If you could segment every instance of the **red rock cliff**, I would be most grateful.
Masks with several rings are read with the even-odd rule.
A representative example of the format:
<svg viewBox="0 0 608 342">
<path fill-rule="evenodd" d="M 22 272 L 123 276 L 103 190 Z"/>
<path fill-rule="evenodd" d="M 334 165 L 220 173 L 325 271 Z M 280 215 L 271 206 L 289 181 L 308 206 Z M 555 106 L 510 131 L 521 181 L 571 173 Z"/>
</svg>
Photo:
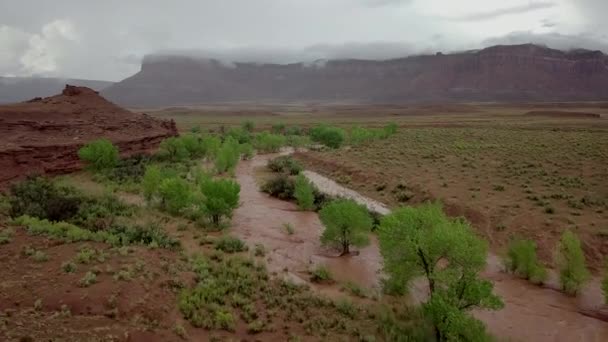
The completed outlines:
<svg viewBox="0 0 608 342">
<path fill-rule="evenodd" d="M 156 149 L 161 141 L 167 137 L 177 135 L 177 131 L 174 122 L 157 120 L 145 114 L 137 114 L 124 109 L 108 101 L 89 88 L 71 86 L 67 85 L 61 95 L 45 98 L 38 98 L 22 103 L 0 106 L 0 186 L 5 186 L 8 182 L 33 174 L 54 174 L 70 172 L 79 169 L 83 166 L 77 155 L 78 149 L 86 143 L 99 138 L 107 138 L 119 147 L 121 157 L 141 153 L 147 153 Z"/>
</svg>

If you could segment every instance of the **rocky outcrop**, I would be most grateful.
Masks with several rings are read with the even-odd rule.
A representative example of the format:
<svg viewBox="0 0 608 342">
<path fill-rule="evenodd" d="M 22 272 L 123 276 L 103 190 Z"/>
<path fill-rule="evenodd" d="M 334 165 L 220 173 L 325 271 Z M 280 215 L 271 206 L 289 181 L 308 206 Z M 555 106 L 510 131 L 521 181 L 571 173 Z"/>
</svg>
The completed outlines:
<svg viewBox="0 0 608 342">
<path fill-rule="evenodd" d="M 553 101 L 608 100 L 608 57 L 599 51 L 575 50 L 568 52 L 528 44 L 511 46 L 496 46 L 477 51 L 419 56 L 382 61 L 356 60 L 331 60 L 308 64 L 301 63 L 288 65 L 241 63 L 227 65 L 215 60 L 176 56 L 147 56 L 139 73 L 105 89 L 102 94 L 119 103 L 134 106 L 159 106 L 197 104 L 209 102 L 253 101 L 306 101 L 370 103 L 501 101 Z"/>
<path fill-rule="evenodd" d="M 66 84 L 70 84 L 87 87 L 98 91 L 110 86 L 114 82 L 92 80 L 70 79 L 32 77 L 0 77 L 0 103 L 14 103 L 24 101 L 36 97 L 45 97 L 54 95 L 60 92 Z"/>
<path fill-rule="evenodd" d="M 0 187 L 9 182 L 33 174 L 56 174 L 70 172 L 79 169 L 83 166 L 78 157 L 77 152 L 79 148 L 88 142 L 102 137 L 109 139 L 118 146 L 121 156 L 126 156 L 154 151 L 165 137 L 177 135 L 177 130 L 174 122 L 157 120 L 145 114 L 137 114 L 121 108 L 99 96 L 97 92 L 87 88 L 68 85 L 60 95 L 26 102 L 12 105 L 0 106 Z"/>
</svg>

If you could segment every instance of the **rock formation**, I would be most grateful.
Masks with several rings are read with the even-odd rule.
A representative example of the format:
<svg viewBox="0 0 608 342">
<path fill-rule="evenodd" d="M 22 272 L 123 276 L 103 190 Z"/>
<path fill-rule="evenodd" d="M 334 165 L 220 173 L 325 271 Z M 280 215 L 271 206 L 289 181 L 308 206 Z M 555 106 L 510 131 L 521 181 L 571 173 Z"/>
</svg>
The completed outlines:
<svg viewBox="0 0 608 342">
<path fill-rule="evenodd" d="M 119 147 L 121 156 L 150 152 L 155 149 L 164 138 L 178 134 L 174 122 L 157 120 L 145 114 L 135 114 L 116 105 L 99 96 L 97 92 L 85 87 L 77 87 L 67 85 L 60 95 L 44 98 L 38 98 L 18 104 L 0 106 L 0 186 L 32 174 L 55 174 L 73 171 L 83 167 L 76 153 L 83 144 L 102 137 L 110 140 Z"/>
<path fill-rule="evenodd" d="M 577 50 L 566 52 L 535 45 L 496 46 L 477 51 L 419 56 L 381 61 L 357 60 L 332 60 L 309 64 L 300 63 L 287 65 L 242 63 L 228 65 L 215 60 L 178 56 L 149 56 L 144 59 L 140 72 L 103 90 L 103 94 L 117 103 L 133 106 L 161 106 L 240 101 L 305 101 L 371 103 L 502 101 L 553 101 L 608 100 L 608 57 L 599 51 Z"/>
</svg>

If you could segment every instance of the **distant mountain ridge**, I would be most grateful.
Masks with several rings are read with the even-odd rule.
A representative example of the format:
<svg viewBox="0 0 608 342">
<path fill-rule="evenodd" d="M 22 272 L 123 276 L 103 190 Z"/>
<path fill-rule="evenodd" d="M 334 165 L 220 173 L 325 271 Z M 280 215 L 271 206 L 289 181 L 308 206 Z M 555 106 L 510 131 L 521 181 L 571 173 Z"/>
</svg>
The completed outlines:
<svg viewBox="0 0 608 342">
<path fill-rule="evenodd" d="M 146 56 L 140 72 L 103 90 L 104 96 L 122 105 L 133 106 L 162 106 L 241 101 L 299 101 L 381 103 L 491 101 L 511 102 L 518 101 L 559 101 L 608 100 L 608 57 L 600 51 L 574 50 L 566 52 L 532 44 L 494 46 L 479 50 L 448 54 L 413 56 L 382 61 L 349 59 L 324 61 L 320 63 L 271 64 L 237 63 L 229 65 L 216 60 L 182 56 Z"/>
<path fill-rule="evenodd" d="M 92 80 L 53 78 L 21 77 L 0 77 L 0 103 L 13 103 L 25 101 L 37 97 L 47 97 L 61 92 L 67 84 L 71 84 L 90 88 L 99 91 L 113 84 L 113 82 Z"/>
</svg>

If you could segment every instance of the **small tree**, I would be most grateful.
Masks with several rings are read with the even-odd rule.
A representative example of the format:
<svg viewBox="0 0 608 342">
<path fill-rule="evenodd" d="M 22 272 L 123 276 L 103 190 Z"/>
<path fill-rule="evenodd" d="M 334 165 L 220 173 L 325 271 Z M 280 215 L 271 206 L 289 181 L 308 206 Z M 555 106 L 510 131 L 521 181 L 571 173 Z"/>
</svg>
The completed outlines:
<svg viewBox="0 0 608 342">
<path fill-rule="evenodd" d="M 533 241 L 527 240 L 519 239 L 511 242 L 509 246 L 506 265 L 510 271 L 526 279 L 529 279 L 532 283 L 541 284 L 546 280 L 547 274 L 546 270 L 538 260 L 536 250 L 536 245 Z"/>
<path fill-rule="evenodd" d="M 170 213 L 174 215 L 180 214 L 187 207 L 192 204 L 192 193 L 190 189 L 190 186 L 187 181 L 178 177 L 170 177 L 162 180 L 158 189 L 160 199 L 163 207 Z"/>
<path fill-rule="evenodd" d="M 341 248 L 343 255 L 349 254 L 351 245 L 358 247 L 363 247 L 369 244 L 368 234 L 370 233 L 373 223 L 371 218 L 366 208 L 351 200 L 336 200 L 326 205 L 319 213 L 320 219 L 326 227 L 321 237 L 321 242 L 325 245 L 332 245 Z"/>
<path fill-rule="evenodd" d="M 221 147 L 218 151 L 215 160 L 215 166 L 218 173 L 226 172 L 235 168 L 237 164 L 240 157 L 239 148 L 239 143 L 229 136 L 224 142 Z"/>
<path fill-rule="evenodd" d="M 147 167 L 144 175 L 142 180 L 142 184 L 144 196 L 147 202 L 150 202 L 154 196 L 158 191 L 160 184 L 162 180 L 161 172 L 159 167 L 152 165 Z"/>
<path fill-rule="evenodd" d="M 180 161 L 189 158 L 190 155 L 188 149 L 187 149 L 183 139 L 181 139 L 178 137 L 171 137 L 162 141 L 160 145 L 160 152 L 170 160 L 175 161 Z"/>
<path fill-rule="evenodd" d="M 560 274 L 560 280 L 563 290 L 570 295 L 576 295 L 580 290 L 585 281 L 591 276 L 586 266 L 585 258 L 580 241 L 575 234 L 568 230 L 566 230 L 563 234 L 559 244 L 556 256 L 557 258 L 556 263 L 558 266 Z"/>
<path fill-rule="evenodd" d="M 88 163 L 91 168 L 97 171 L 114 168 L 117 164 L 119 159 L 119 152 L 117 147 L 113 145 L 111 141 L 107 139 L 98 139 L 87 144 L 78 150 L 78 154 L 80 159 Z"/>
<path fill-rule="evenodd" d="M 203 156 L 205 156 L 211 159 L 216 157 L 217 154 L 222 145 L 221 141 L 218 137 L 214 136 L 205 136 L 201 139 L 200 146 L 201 144 L 201 149 Z"/>
<path fill-rule="evenodd" d="M 238 207 L 240 188 L 239 184 L 229 179 L 221 179 L 215 180 L 209 179 L 201 183 L 201 191 L 204 196 L 203 203 L 203 211 L 210 217 L 212 222 L 215 226 L 219 226 L 222 217 L 231 217 L 233 210 Z"/>
<path fill-rule="evenodd" d="M 313 186 L 303 174 L 299 174 L 296 178 L 295 184 L 294 197 L 296 198 L 298 205 L 301 210 L 312 210 L 314 207 L 314 201 L 315 199 L 314 194 L 314 190 Z"/>
<path fill-rule="evenodd" d="M 384 270 L 389 276 L 389 282 L 402 282 L 402 288 L 408 289 L 413 280 L 422 276 L 428 281 L 429 300 L 422 306 L 426 316 L 434 325 L 436 339 L 440 341 L 453 340 L 484 340 L 488 337 L 482 324 L 465 312 L 476 307 L 492 309 L 502 308 L 502 302 L 493 292 L 493 283 L 478 278 L 478 273 L 484 268 L 487 249 L 486 244 L 473 233 L 468 223 L 461 219 L 453 220 L 447 218 L 439 204 L 426 204 L 418 208 L 408 207 L 401 208 L 383 218 L 378 230 L 381 252 L 384 259 Z"/>
<path fill-rule="evenodd" d="M 311 129 L 310 134 L 312 140 L 320 143 L 332 148 L 339 148 L 345 140 L 346 133 L 343 129 L 336 127 L 324 125 L 320 125 Z"/>
</svg>

